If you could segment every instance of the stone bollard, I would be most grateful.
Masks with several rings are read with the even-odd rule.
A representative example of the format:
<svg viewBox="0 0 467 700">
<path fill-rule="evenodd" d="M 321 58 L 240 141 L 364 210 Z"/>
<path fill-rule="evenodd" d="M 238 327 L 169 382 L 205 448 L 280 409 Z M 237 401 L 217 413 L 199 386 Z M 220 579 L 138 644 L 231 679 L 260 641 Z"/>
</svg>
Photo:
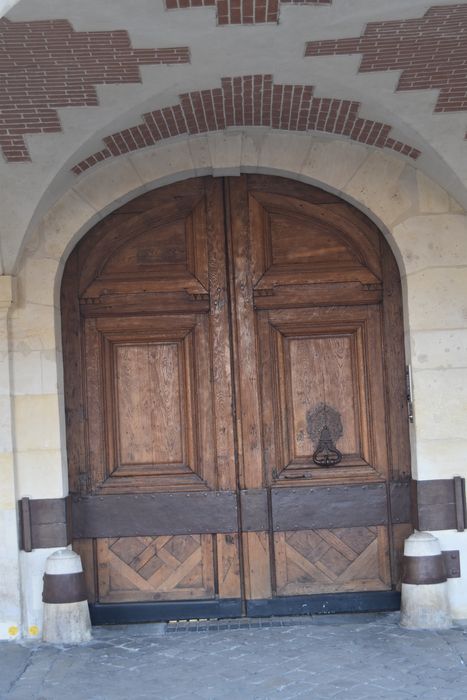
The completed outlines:
<svg viewBox="0 0 467 700">
<path fill-rule="evenodd" d="M 44 577 L 43 598 L 44 607 L 43 618 L 43 641 L 51 643 L 66 644 L 78 644 L 89 641 L 91 637 L 91 624 L 85 586 L 84 575 L 80 556 L 71 550 L 63 549 L 55 552 L 47 558 Z"/>
<path fill-rule="evenodd" d="M 446 569 L 439 541 L 436 537 L 427 532 L 415 532 L 405 542 L 404 551 L 401 602 L 401 615 L 400 622 L 401 626 L 412 629 L 446 629 L 452 626 L 448 601 Z"/>
</svg>

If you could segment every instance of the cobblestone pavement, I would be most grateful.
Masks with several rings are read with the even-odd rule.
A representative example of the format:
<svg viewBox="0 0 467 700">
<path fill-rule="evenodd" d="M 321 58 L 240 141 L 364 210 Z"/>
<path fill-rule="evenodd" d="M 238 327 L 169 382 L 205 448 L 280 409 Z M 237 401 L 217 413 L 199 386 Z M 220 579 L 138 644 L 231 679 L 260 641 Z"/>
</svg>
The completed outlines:
<svg viewBox="0 0 467 700">
<path fill-rule="evenodd" d="M 170 625 L 143 625 L 95 628 L 93 642 L 77 647 L 5 643 L 0 643 L 0 698 L 11 700 L 130 700 L 155 699 L 236 700 L 308 698 L 314 700 L 374 700 L 422 698 L 426 700 L 467 700 L 467 627 L 463 624 L 443 632 L 402 630 L 399 626 L 397 613 L 374 615 L 343 615 L 257 621 L 253 623 Z"/>
</svg>

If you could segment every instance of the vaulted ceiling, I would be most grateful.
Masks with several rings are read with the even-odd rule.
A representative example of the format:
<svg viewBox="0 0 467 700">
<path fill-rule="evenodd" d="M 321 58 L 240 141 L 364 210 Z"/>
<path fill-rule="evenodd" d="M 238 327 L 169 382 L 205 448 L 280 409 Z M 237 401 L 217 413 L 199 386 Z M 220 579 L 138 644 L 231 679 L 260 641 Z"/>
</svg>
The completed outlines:
<svg viewBox="0 0 467 700">
<path fill-rule="evenodd" d="M 103 161 L 180 136 L 226 129 L 270 129 L 316 133 L 354 141 L 398 155 L 434 178 L 467 206 L 467 2 L 380 0 L 208 0 L 24 0 L 4 0 L 0 28 L 0 140 L 4 235 L 22 235 L 44 204 Z M 12 270 L 17 252 L 13 246 L 2 254 L 5 270 Z"/>
</svg>

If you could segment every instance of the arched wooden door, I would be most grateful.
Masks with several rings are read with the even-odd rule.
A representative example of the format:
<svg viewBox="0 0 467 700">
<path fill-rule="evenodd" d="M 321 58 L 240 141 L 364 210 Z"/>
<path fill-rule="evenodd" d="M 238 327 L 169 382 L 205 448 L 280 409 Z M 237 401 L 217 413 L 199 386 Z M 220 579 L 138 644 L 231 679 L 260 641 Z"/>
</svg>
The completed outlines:
<svg viewBox="0 0 467 700">
<path fill-rule="evenodd" d="M 111 214 L 84 237 L 68 259 L 62 286 L 62 314 L 69 468 L 74 546 L 83 555 L 94 621 L 140 620 L 396 608 L 400 544 L 408 530 L 409 458 L 405 396 L 402 317 L 399 275 L 391 251 L 376 227 L 359 211 L 328 192 L 280 178 L 251 175 L 236 178 L 188 180 L 145 194 Z"/>
</svg>

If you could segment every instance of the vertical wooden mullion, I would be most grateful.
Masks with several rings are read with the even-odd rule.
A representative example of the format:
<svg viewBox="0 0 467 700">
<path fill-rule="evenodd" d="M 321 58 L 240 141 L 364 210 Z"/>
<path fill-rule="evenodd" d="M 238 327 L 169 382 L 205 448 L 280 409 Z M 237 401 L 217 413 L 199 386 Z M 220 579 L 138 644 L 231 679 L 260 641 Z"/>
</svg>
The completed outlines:
<svg viewBox="0 0 467 700">
<path fill-rule="evenodd" d="M 209 250 L 208 271 L 210 302 L 210 336 L 212 377 L 217 481 L 216 487 L 220 490 L 237 490 L 237 470 L 234 425 L 234 411 L 230 323 L 229 291 L 228 285 L 223 184 L 221 179 L 208 179 L 206 183 L 206 218 Z M 217 548 L 217 555 L 216 559 L 218 592 L 220 598 L 240 598 L 242 594 L 239 536 L 219 532 L 216 536 Z"/>
<path fill-rule="evenodd" d="M 246 489 L 263 488 L 264 482 L 262 431 L 260 405 L 259 368 L 256 331 L 256 322 L 253 301 L 253 281 L 252 236 L 255 232 L 251 231 L 249 217 L 247 176 L 228 179 L 229 215 L 227 221 L 227 232 L 232 259 L 231 286 L 234 363 L 236 370 L 237 425 L 239 450 L 241 457 L 240 487 Z M 268 532 L 242 532 L 243 550 L 243 565 L 245 577 L 245 593 L 247 598 L 263 599 L 271 596 L 271 570 Z"/>
</svg>

